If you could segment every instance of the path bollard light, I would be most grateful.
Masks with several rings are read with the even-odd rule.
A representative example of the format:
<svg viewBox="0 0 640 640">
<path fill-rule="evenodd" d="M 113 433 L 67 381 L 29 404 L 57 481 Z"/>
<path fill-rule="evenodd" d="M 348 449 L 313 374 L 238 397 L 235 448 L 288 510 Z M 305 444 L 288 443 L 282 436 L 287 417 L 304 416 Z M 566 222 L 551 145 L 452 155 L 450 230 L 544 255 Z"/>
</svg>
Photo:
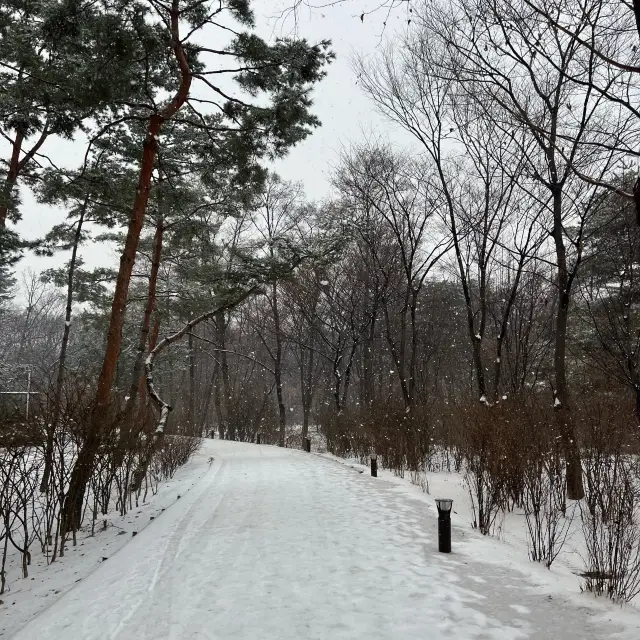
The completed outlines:
<svg viewBox="0 0 640 640">
<path fill-rule="evenodd" d="M 311 452 L 311 442 L 310 438 L 305 438 L 305 451 L 309 453 Z"/>
<path fill-rule="evenodd" d="M 373 477 L 377 477 L 377 454 L 371 454 L 371 476 Z"/>
<path fill-rule="evenodd" d="M 436 499 L 436 501 L 438 512 L 438 534 L 439 552 L 447 553 L 451 553 L 451 514 L 453 499 Z"/>
<path fill-rule="evenodd" d="M 256 438 L 256 444 L 260 445 L 261 443 L 261 434 L 259 433 L 257 433 Z"/>
</svg>

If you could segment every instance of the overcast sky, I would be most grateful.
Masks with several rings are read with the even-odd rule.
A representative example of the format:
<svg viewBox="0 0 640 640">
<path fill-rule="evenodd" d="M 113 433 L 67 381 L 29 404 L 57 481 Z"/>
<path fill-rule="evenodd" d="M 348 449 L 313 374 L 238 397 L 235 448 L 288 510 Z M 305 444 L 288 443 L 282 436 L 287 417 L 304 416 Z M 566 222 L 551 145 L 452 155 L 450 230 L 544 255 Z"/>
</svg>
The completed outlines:
<svg viewBox="0 0 640 640">
<path fill-rule="evenodd" d="M 283 35 L 291 35 L 294 27 L 298 36 L 306 38 L 313 43 L 327 38 L 332 41 L 336 59 L 328 69 L 328 75 L 314 91 L 314 113 L 322 120 L 322 125 L 305 141 L 292 150 L 286 159 L 280 161 L 273 167 L 285 180 L 300 181 L 309 199 L 320 200 L 330 195 L 329 175 L 338 158 L 341 148 L 372 134 L 379 134 L 394 143 L 407 145 L 411 143 L 407 135 L 391 124 L 379 114 L 357 85 L 352 69 L 354 55 L 371 55 L 406 24 L 406 9 L 400 8 L 388 16 L 385 10 L 378 10 L 360 19 L 360 14 L 379 5 L 382 0 L 348 0 L 344 3 L 312 10 L 304 8 L 298 13 L 295 26 L 291 15 L 287 21 L 277 19 L 283 9 L 291 5 L 294 0 L 255 0 L 254 4 L 259 34 L 268 39 Z M 16 227 L 22 236 L 31 239 L 41 236 L 55 224 L 64 219 L 64 212 L 40 205 L 27 193 L 23 192 L 23 219 Z M 78 165 L 84 153 L 84 144 L 50 140 L 45 151 L 57 163 L 71 167 Z M 91 243 L 82 249 L 81 253 L 87 267 L 115 264 L 118 257 L 112 246 Z M 64 262 L 69 258 L 62 254 L 54 258 L 40 258 L 27 254 L 17 268 L 18 274 L 28 269 L 39 271 Z M 388 26 L 383 28 L 385 18 Z M 315 0 L 318 5 L 324 0 Z"/>
</svg>

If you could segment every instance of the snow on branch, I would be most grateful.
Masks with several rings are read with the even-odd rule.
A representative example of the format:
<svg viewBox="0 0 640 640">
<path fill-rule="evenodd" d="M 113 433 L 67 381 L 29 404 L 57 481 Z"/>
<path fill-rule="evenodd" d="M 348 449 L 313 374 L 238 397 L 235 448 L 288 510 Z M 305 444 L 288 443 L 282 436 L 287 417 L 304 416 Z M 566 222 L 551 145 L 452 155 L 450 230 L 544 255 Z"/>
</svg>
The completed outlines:
<svg viewBox="0 0 640 640">
<path fill-rule="evenodd" d="M 156 388 L 153 376 L 153 366 L 156 356 L 167 347 L 176 342 L 189 333 L 202 322 L 214 317 L 218 313 L 234 308 L 258 290 L 259 286 L 255 284 L 247 290 L 240 292 L 228 301 L 201 315 L 185 324 L 180 330 L 163 338 L 149 354 L 145 361 L 145 370 L 146 384 L 149 396 L 161 413 L 155 433 L 158 437 L 163 435 L 168 419 L 169 414 L 172 408 L 167 402 L 163 400 Z"/>
</svg>

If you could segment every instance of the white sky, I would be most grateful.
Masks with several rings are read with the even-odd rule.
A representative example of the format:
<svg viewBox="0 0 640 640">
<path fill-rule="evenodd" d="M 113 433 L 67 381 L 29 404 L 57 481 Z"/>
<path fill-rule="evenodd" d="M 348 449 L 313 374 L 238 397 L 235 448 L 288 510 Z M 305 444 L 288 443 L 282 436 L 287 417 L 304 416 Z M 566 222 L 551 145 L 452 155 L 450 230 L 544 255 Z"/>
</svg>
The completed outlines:
<svg viewBox="0 0 640 640">
<path fill-rule="evenodd" d="M 368 15 L 361 22 L 360 14 L 378 6 L 382 0 L 347 0 L 343 3 L 314 10 L 302 9 L 298 15 L 296 34 L 314 43 L 323 39 L 331 39 L 336 59 L 328 69 L 328 75 L 314 91 L 314 111 L 323 124 L 305 141 L 291 151 L 288 157 L 272 167 L 286 180 L 302 182 L 307 197 L 312 200 L 320 200 L 330 195 L 329 173 L 336 164 L 341 148 L 372 134 L 380 135 L 394 143 L 411 145 L 410 137 L 379 114 L 357 85 L 352 69 L 352 60 L 356 54 L 373 55 L 383 43 L 406 24 L 406 8 L 399 8 L 387 17 L 387 11 L 382 9 Z M 33 239 L 41 236 L 64 219 L 65 212 L 38 204 L 28 192 L 23 191 L 23 219 L 17 226 L 18 231 L 24 238 Z M 254 0 L 254 10 L 257 18 L 259 35 L 268 39 L 283 35 L 292 35 L 293 21 L 284 22 L 276 19 L 282 9 L 291 5 L 294 0 Z M 84 152 L 84 144 L 50 139 L 42 150 L 58 164 L 71 167 L 79 165 Z M 87 267 L 116 265 L 118 257 L 111 245 L 88 244 L 80 251 Z M 18 275 L 28 269 L 38 271 L 64 263 L 69 257 L 63 254 L 51 258 L 40 258 L 26 253 L 16 270 Z M 387 24 L 383 34 L 383 22 L 386 18 Z"/>
</svg>

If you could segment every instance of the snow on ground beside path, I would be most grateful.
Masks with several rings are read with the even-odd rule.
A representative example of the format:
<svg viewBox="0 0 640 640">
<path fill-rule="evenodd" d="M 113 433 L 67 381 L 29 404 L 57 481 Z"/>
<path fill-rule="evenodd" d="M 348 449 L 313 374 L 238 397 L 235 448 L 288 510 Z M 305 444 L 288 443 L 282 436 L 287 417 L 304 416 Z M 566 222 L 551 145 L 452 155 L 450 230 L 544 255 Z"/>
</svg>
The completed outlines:
<svg viewBox="0 0 640 640">
<path fill-rule="evenodd" d="M 172 479 L 161 483 L 155 496 L 149 491 L 146 501 L 122 517 L 116 512 L 102 518 L 97 522 L 95 536 L 91 537 L 86 525 L 78 534 L 76 548 L 70 540 L 66 548 L 65 556 L 48 565 L 36 544 L 31 547 L 33 556 L 28 578 L 23 579 L 17 562 L 9 567 L 7 592 L 0 597 L 0 639 L 10 638 L 30 620 L 57 601 L 61 596 L 82 581 L 103 562 L 104 557 L 109 559 L 132 538 L 133 532 L 140 532 L 158 518 L 164 517 L 165 510 L 175 503 L 179 496 L 186 496 L 208 470 L 210 454 L 201 450 L 183 467 L 178 470 Z M 103 523 L 106 519 L 107 528 L 103 530 Z M 83 640 L 79 637 L 68 640 Z"/>
<path fill-rule="evenodd" d="M 640 639 L 640 614 L 583 596 L 554 591 L 548 582 L 537 578 L 529 565 L 500 556 L 505 544 L 454 526 L 454 554 L 437 553 L 437 525 L 431 498 L 416 490 L 372 477 L 322 456 L 272 447 L 206 440 L 202 453 L 215 456 L 215 462 L 189 493 L 15 636 L 16 640 L 91 639 L 247 639 L 276 640 L 327 639 L 479 639 L 514 640 L 522 638 L 585 640 Z"/>
<path fill-rule="evenodd" d="M 433 517 L 437 518 L 435 499 L 440 497 L 453 499 L 452 526 L 453 551 L 481 558 L 485 563 L 501 566 L 507 564 L 515 568 L 524 575 L 534 584 L 547 591 L 551 600 L 555 597 L 570 597 L 579 607 L 586 607 L 587 615 L 608 614 L 621 624 L 625 622 L 633 629 L 640 614 L 637 605 L 640 601 L 640 596 L 635 599 L 633 604 L 615 605 L 605 598 L 598 598 L 587 593 L 581 593 L 581 586 L 584 580 L 577 574 L 584 570 L 586 553 L 584 538 L 581 529 L 580 511 L 577 503 L 570 503 L 567 512 L 572 521 L 566 541 L 561 552 L 550 570 L 540 564 L 529 561 L 527 526 L 523 510 L 518 509 L 499 518 L 494 536 L 483 536 L 472 528 L 473 515 L 469 493 L 461 473 L 441 471 L 421 474 L 427 493 L 409 479 L 410 473 L 404 478 L 399 477 L 392 471 L 378 468 L 378 478 L 394 484 L 413 499 L 422 501 L 431 511 Z M 359 473 L 370 474 L 370 467 L 360 464 L 356 458 L 343 459 L 326 452 L 323 456 L 345 465 Z M 485 579 L 473 576 L 475 582 L 484 583 Z M 640 638 L 640 632 L 630 637 Z"/>
</svg>

